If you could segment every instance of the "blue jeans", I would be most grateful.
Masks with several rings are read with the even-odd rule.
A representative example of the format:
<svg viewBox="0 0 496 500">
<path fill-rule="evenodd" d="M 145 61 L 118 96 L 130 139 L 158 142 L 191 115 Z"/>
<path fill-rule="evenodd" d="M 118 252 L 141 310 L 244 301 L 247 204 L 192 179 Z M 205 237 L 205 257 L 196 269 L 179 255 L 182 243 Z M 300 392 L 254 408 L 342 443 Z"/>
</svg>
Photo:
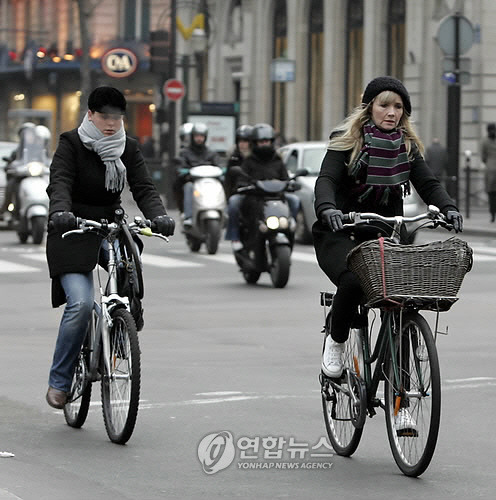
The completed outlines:
<svg viewBox="0 0 496 500">
<path fill-rule="evenodd" d="M 239 218 L 240 207 L 245 195 L 241 194 L 234 194 L 229 198 L 227 210 L 228 214 L 228 220 L 225 238 L 227 240 L 236 241 L 240 241 Z M 285 197 L 288 203 L 291 215 L 296 219 L 300 206 L 300 200 L 294 193 L 285 193 Z"/>
<path fill-rule="evenodd" d="M 66 295 L 67 302 L 61 321 L 49 377 L 49 385 L 54 388 L 66 392 L 70 390 L 75 365 L 90 322 L 93 307 L 94 299 L 93 272 L 87 273 L 68 273 L 60 275 L 59 279 Z"/>
<path fill-rule="evenodd" d="M 193 215 L 193 182 L 186 182 L 183 187 L 184 198 L 183 203 L 183 213 L 185 219 L 191 219 Z"/>
</svg>

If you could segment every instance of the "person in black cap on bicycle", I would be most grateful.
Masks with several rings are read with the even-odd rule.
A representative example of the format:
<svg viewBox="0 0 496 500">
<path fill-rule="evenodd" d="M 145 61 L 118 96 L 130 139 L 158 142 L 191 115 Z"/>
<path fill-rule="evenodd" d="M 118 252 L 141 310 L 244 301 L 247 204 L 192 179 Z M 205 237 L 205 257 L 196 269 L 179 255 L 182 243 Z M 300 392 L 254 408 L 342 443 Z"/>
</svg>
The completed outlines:
<svg viewBox="0 0 496 500">
<path fill-rule="evenodd" d="M 57 307 L 66 303 L 59 330 L 49 377 L 49 387 L 46 397 L 48 404 L 55 408 L 63 408 L 70 390 L 74 367 L 90 320 L 94 301 L 93 270 L 97 264 L 101 238 L 94 233 L 86 233 L 77 238 L 62 239 L 61 234 L 76 227 L 76 217 L 97 220 L 106 219 L 113 222 L 115 210 L 120 207 L 120 197 L 127 180 L 135 202 L 146 218 L 152 220 L 152 230 L 167 236 L 174 234 L 175 222 L 167 213 L 147 169 L 136 140 L 126 136 L 123 119 L 126 109 L 126 99 L 120 91 L 112 87 L 102 86 L 93 90 L 88 99 L 88 111 L 79 127 L 61 135 L 50 169 L 50 180 L 47 190 L 49 198 L 49 227 L 46 250 L 50 276 L 52 280 L 52 306 Z"/>
</svg>

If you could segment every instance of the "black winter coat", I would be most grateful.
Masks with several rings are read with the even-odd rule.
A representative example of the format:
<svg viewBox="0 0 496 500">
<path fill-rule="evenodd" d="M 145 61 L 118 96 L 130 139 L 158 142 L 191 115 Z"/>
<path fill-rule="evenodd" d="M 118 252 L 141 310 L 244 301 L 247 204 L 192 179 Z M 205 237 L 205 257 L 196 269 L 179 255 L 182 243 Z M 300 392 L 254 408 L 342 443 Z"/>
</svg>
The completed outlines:
<svg viewBox="0 0 496 500">
<path fill-rule="evenodd" d="M 190 146 L 182 149 L 179 154 L 177 161 L 177 166 L 180 168 L 190 168 L 201 165 L 213 165 L 220 166 L 220 158 L 217 152 L 213 151 L 204 145 L 201 147 Z"/>
<path fill-rule="evenodd" d="M 315 211 L 318 219 L 314 224 L 312 230 L 317 259 L 321 267 L 334 284 L 338 284 L 340 276 L 346 269 L 346 255 L 351 249 L 362 241 L 377 237 L 376 225 L 363 229 L 356 228 L 352 230 L 346 229 L 334 233 L 321 222 L 321 215 L 324 210 L 330 208 L 340 209 L 343 213 L 356 212 L 374 212 L 384 216 L 403 215 L 403 199 L 391 196 L 387 204 L 383 205 L 378 203 L 374 196 L 367 198 L 362 202 L 358 201 L 359 193 L 354 192 L 355 178 L 349 175 L 347 165 L 351 151 L 342 151 L 328 150 L 323 160 L 320 172 L 315 185 Z M 417 152 L 410 161 L 410 180 L 423 201 L 427 204 L 436 205 L 445 215 L 448 210 L 457 210 L 456 205 L 434 174 L 426 164 L 421 154 Z"/>
<path fill-rule="evenodd" d="M 80 140 L 77 129 L 61 134 L 57 149 L 53 157 L 50 169 L 50 179 L 47 191 L 50 200 L 49 207 L 50 216 L 57 211 L 72 211 L 75 216 L 94 220 L 107 219 L 112 221 L 115 209 L 121 206 L 121 193 L 108 191 L 105 187 L 105 165 L 95 152 L 87 149 Z M 54 307 L 65 303 L 65 298 L 57 277 L 61 274 L 71 272 L 85 273 L 94 269 L 98 259 L 98 251 L 101 239 L 95 234 L 90 233 L 62 239 L 60 232 L 48 231 L 46 250 L 50 276 L 52 280 L 52 303 Z M 144 216 L 149 219 L 166 214 L 165 208 L 149 174 L 136 140 L 128 137 L 121 159 L 126 168 L 127 181 L 134 199 Z"/>
<path fill-rule="evenodd" d="M 243 170 L 249 175 L 251 179 L 260 180 L 278 179 L 283 180 L 287 180 L 289 177 L 287 170 L 280 156 L 276 152 L 268 159 L 261 159 L 254 151 L 243 161 L 242 166 Z"/>
</svg>

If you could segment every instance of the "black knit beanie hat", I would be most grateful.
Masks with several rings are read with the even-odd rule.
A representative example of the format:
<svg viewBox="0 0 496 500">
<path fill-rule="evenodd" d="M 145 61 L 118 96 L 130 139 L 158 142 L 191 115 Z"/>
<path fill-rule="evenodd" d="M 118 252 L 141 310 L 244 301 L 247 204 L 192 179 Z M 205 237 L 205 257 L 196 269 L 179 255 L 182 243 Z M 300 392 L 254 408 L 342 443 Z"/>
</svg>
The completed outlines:
<svg viewBox="0 0 496 500">
<path fill-rule="evenodd" d="M 369 82 L 362 96 L 362 103 L 367 105 L 378 95 L 382 92 L 388 90 L 397 93 L 402 99 L 405 111 L 409 116 L 411 113 L 411 106 L 410 97 L 408 92 L 401 81 L 395 78 L 388 76 L 381 77 L 377 77 Z"/>
</svg>

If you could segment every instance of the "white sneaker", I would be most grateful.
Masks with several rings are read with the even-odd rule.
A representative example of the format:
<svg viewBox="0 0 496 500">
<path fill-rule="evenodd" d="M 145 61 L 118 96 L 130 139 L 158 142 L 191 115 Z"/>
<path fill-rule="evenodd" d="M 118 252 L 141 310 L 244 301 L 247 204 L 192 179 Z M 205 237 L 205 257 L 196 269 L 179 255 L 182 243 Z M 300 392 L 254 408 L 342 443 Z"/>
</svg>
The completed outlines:
<svg viewBox="0 0 496 500">
<path fill-rule="evenodd" d="M 183 223 L 184 227 L 191 228 L 192 226 L 192 218 L 187 218 L 185 219 L 184 219 Z"/>
<path fill-rule="evenodd" d="M 418 437 L 417 425 L 414 419 L 407 408 L 400 408 L 397 415 L 396 414 L 394 425 L 397 435 L 407 437 L 407 436 L 414 437 Z"/>
<path fill-rule="evenodd" d="M 343 362 L 342 357 L 345 344 L 336 342 L 332 339 L 331 335 L 327 335 L 325 342 L 321 368 L 324 374 L 331 378 L 338 378 L 341 376 L 343 369 Z"/>
</svg>

